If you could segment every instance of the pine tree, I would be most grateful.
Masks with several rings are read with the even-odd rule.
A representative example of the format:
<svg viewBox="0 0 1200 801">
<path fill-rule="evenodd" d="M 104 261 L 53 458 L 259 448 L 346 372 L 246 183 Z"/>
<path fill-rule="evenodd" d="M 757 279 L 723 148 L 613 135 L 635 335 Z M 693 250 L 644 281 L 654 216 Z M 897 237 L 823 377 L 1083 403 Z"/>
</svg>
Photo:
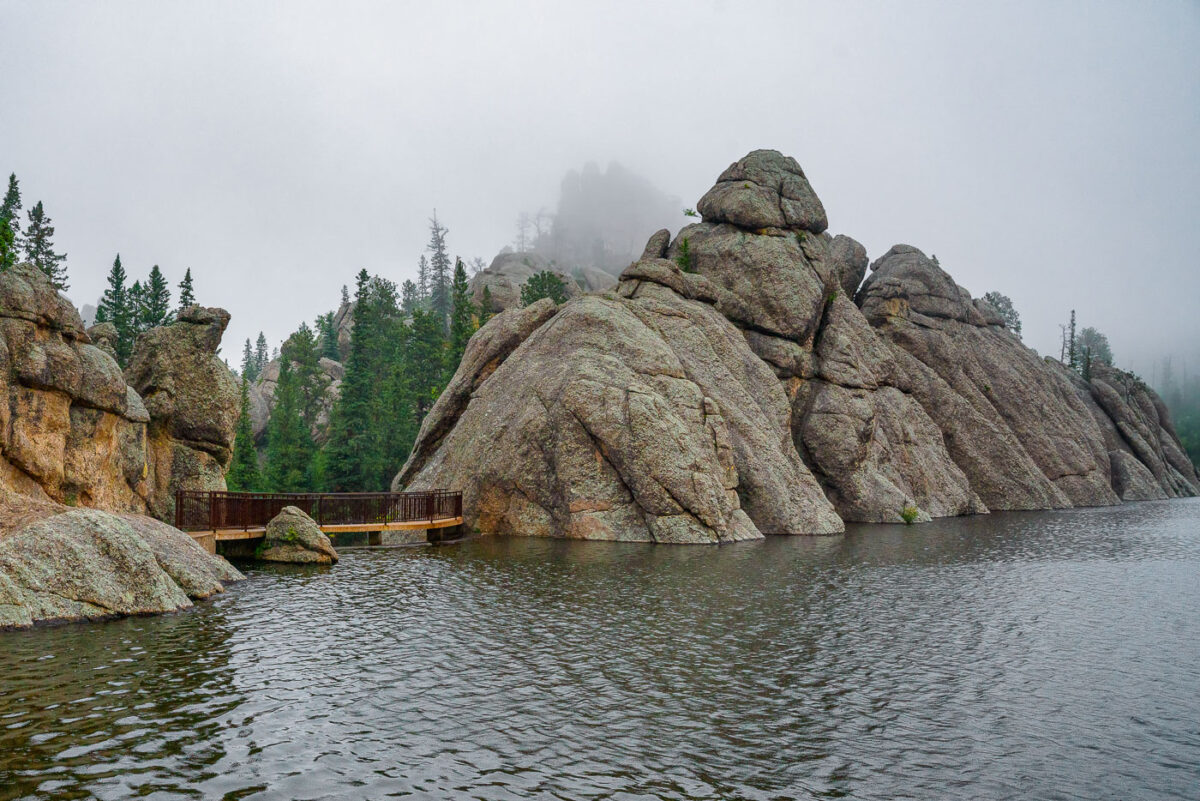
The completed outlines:
<svg viewBox="0 0 1200 801">
<path fill-rule="evenodd" d="M 264 334 L 261 330 L 256 341 L 255 354 L 256 376 L 261 375 L 269 362 L 269 358 L 267 341 Z"/>
<path fill-rule="evenodd" d="M 240 492 L 256 492 L 262 490 L 262 479 L 254 446 L 252 425 L 249 412 L 248 380 L 243 379 L 241 383 L 239 416 L 235 430 L 235 437 L 232 458 L 226 481 L 229 491 Z"/>
<path fill-rule="evenodd" d="M 3 202 L 0 206 L 0 273 L 15 265 L 17 258 L 20 232 L 19 228 L 20 222 L 19 215 L 21 208 L 19 185 L 15 174 L 10 174 L 7 190 Z"/>
<path fill-rule="evenodd" d="M 444 328 L 439 317 L 433 311 L 420 310 L 412 317 L 405 368 L 410 377 L 411 396 L 417 420 L 422 420 L 436 400 L 444 385 L 442 381 L 446 347 Z"/>
<path fill-rule="evenodd" d="M 250 339 L 246 338 L 244 346 L 241 370 L 241 376 L 244 382 L 251 382 L 257 379 L 258 375 L 257 364 L 252 347 Z"/>
<path fill-rule="evenodd" d="M 130 318 L 131 340 L 136 341 L 137 335 L 143 331 L 142 324 L 144 317 L 145 291 L 140 281 L 136 280 L 129 289 L 128 294 Z"/>
<path fill-rule="evenodd" d="M 377 344 L 377 331 L 371 311 L 369 274 L 364 268 L 357 277 L 350 350 L 340 391 L 331 416 L 330 433 L 325 450 L 325 488 L 330 491 L 359 491 L 379 489 L 377 477 L 382 461 L 380 439 L 375 417 L 377 395 L 376 378 L 372 362 Z"/>
<path fill-rule="evenodd" d="M 417 297 L 419 302 L 429 297 L 429 266 L 427 258 L 422 254 L 419 259 L 418 264 Z"/>
<path fill-rule="evenodd" d="M 459 365 L 468 342 L 475 330 L 475 305 L 471 302 L 465 267 L 461 259 L 457 259 L 451 291 L 452 305 L 449 348 L 447 354 L 445 377 L 447 382 L 452 378 Z"/>
<path fill-rule="evenodd" d="M 280 361 L 279 377 L 274 392 L 274 404 L 268 421 L 266 482 L 271 492 L 303 492 L 310 490 L 311 464 L 315 450 L 310 432 L 301 415 L 301 395 L 296 375 L 291 368 L 290 360 L 283 357 Z"/>
<path fill-rule="evenodd" d="M 64 290 L 68 288 L 65 264 L 66 254 L 54 253 L 52 240 L 55 230 L 49 216 L 45 214 L 42 201 L 38 201 L 32 210 L 28 212 L 29 223 L 21 241 L 25 254 L 25 260 L 37 267 L 49 278 L 57 290 Z"/>
<path fill-rule="evenodd" d="M 521 290 L 521 306 L 527 306 L 545 297 L 550 297 L 557 305 L 565 302 L 567 298 L 566 285 L 560 277 L 551 271 L 541 271 L 528 278 Z"/>
<path fill-rule="evenodd" d="M 196 303 L 193 290 L 193 283 L 190 268 L 186 269 L 184 278 L 179 285 L 179 304 L 178 309 L 181 311 L 185 308 Z"/>
<path fill-rule="evenodd" d="M 348 304 L 350 300 L 349 297 L 348 287 L 344 284 L 341 289 L 341 305 L 344 306 Z"/>
<path fill-rule="evenodd" d="M 286 341 L 281 349 L 281 368 L 283 362 L 287 362 L 296 383 L 299 413 L 309 431 L 314 431 L 329 382 L 320 366 L 316 338 L 307 324 L 302 323 L 299 329 Z"/>
<path fill-rule="evenodd" d="M 417 285 L 410 280 L 405 280 L 401 287 L 401 310 L 405 315 L 410 317 L 419 305 L 420 301 Z"/>
<path fill-rule="evenodd" d="M 444 327 L 448 330 L 449 316 L 451 308 L 450 295 L 451 272 L 452 268 L 446 247 L 446 237 L 449 230 L 441 225 L 437 218 L 435 210 L 430 222 L 430 241 L 427 248 L 431 253 L 428 271 L 430 306 Z"/>
<path fill-rule="evenodd" d="M 172 322 L 174 317 L 171 311 L 171 303 L 169 287 L 167 282 L 163 276 L 158 265 L 153 265 L 148 279 L 143 288 L 143 300 L 140 312 L 139 328 L 143 331 Z"/>
<path fill-rule="evenodd" d="M 1071 310 L 1071 314 L 1070 318 L 1067 349 L 1068 357 L 1068 365 L 1073 369 L 1079 370 L 1079 362 L 1076 341 L 1076 315 L 1075 310 Z"/>
<path fill-rule="evenodd" d="M 118 362 L 123 368 L 128 362 L 136 336 L 129 289 L 125 286 L 126 274 L 118 253 L 107 278 L 107 286 L 98 305 L 95 322 L 111 322 L 117 330 L 117 339 L 115 346 Z"/>
<path fill-rule="evenodd" d="M 337 330 L 334 323 L 334 312 L 329 312 L 316 318 L 320 347 L 320 355 L 325 358 L 340 362 L 342 358 L 338 345 Z"/>
<path fill-rule="evenodd" d="M 481 299 L 479 309 L 479 327 L 482 327 L 494 314 L 493 302 L 489 287 L 485 285 L 481 294 Z"/>
</svg>

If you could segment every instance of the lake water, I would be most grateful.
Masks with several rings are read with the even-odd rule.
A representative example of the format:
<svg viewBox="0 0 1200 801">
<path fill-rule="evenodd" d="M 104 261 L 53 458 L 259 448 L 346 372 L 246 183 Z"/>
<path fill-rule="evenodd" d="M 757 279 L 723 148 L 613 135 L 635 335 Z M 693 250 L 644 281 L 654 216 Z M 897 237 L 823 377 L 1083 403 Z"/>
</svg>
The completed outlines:
<svg viewBox="0 0 1200 801">
<path fill-rule="evenodd" d="M 850 797 L 858 799 L 1200 799 L 1200 501 L 1177 501 L 1055 513 L 1011 513 L 913 526 L 857 526 L 839 538 L 779 538 L 720 547 L 684 547 L 488 538 L 437 548 L 348 552 L 334 569 L 248 568 L 249 579 L 217 599 L 176 615 L 0 633 L 0 798 L 214 798 L 759 799 Z"/>
</svg>

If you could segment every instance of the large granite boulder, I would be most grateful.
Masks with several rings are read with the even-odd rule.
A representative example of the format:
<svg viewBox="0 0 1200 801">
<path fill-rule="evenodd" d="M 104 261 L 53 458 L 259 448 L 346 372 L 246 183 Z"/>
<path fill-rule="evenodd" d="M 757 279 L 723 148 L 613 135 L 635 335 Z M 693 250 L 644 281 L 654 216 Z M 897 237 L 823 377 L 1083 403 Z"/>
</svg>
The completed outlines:
<svg viewBox="0 0 1200 801">
<path fill-rule="evenodd" d="M 892 345 L 897 360 L 896 381 L 899 389 L 912 395 L 943 433 L 947 448 L 983 502 L 992 509 L 1041 509 L 1114 504 L 1120 500 L 1111 488 L 1109 460 L 1101 432 L 1069 381 L 1011 334 L 987 304 L 975 300 L 917 248 L 899 244 L 878 260 L 857 295 L 861 310 L 880 336 Z"/>
<path fill-rule="evenodd" d="M 243 576 L 220 557 L 208 554 L 186 534 L 152 518 L 136 515 L 117 515 L 94 509 L 75 509 L 4 492 L 0 494 L 0 628 L 20 628 L 51 621 L 93 620 L 123 615 L 173 611 L 192 606 L 192 599 L 205 598 L 222 591 L 225 584 Z"/>
<path fill-rule="evenodd" d="M 835 533 L 844 527 L 794 448 L 789 437 L 790 412 L 786 396 L 767 366 L 753 355 L 740 332 L 711 306 L 711 288 L 700 276 L 684 275 L 672 261 L 640 262 L 625 272 L 618 294 L 584 296 L 555 310 L 550 300 L 503 313 L 488 323 L 471 341 L 458 372 L 424 423 L 412 456 L 392 484 L 398 488 L 457 487 L 464 491 L 465 522 L 486 532 L 681 543 L 713 543 L 760 537 L 764 533 Z"/>
<path fill-rule="evenodd" d="M 152 466 L 148 464 L 145 445 L 147 419 L 140 399 L 128 389 L 120 369 L 111 354 L 93 345 L 74 306 L 56 291 L 42 272 L 33 266 L 22 264 L 0 274 L 0 461 L 0 486 L 30 497 L 123 511 L 144 511 L 150 492 L 148 479 Z M 101 336 L 107 327 L 98 326 Z"/>
<path fill-rule="evenodd" d="M 823 533 L 841 530 L 841 520 L 899 523 L 904 506 L 916 505 L 920 520 L 1000 509 L 1044 509 L 1110 504 L 1129 499 L 1196 494 L 1198 483 L 1158 398 L 1128 375 L 1099 368 L 1090 383 L 1023 346 L 989 305 L 975 298 L 915 247 L 898 245 L 869 267 L 865 248 L 847 236 L 827 234 L 825 211 L 797 163 L 773 151 L 756 151 L 727 169 L 698 205 L 703 222 L 652 236 L 641 259 L 624 272 L 615 292 L 577 298 L 556 309 L 549 301 L 500 314 L 474 336 L 458 372 L 424 422 L 412 454 L 393 482 L 394 488 L 462 488 L 466 522 L 485 532 L 668 542 L 722 542 L 773 533 Z"/>
<path fill-rule="evenodd" d="M 286 506 L 267 524 L 263 541 L 255 552 L 255 557 L 263 561 L 303 564 L 329 565 L 338 562 L 338 556 L 330 541 L 313 519 L 296 506 Z"/>
<path fill-rule="evenodd" d="M 469 286 L 474 304 L 482 304 L 484 288 L 488 289 L 493 313 L 520 306 L 521 289 L 529 278 L 540 272 L 547 271 L 555 273 L 563 282 L 569 298 L 581 294 L 580 286 L 573 277 L 565 273 L 541 255 L 533 252 L 510 252 L 499 253 L 489 266 L 472 277 Z"/>
<path fill-rule="evenodd" d="M 138 337 L 124 377 L 139 394 L 149 415 L 148 447 L 154 467 L 153 483 L 149 500 L 151 514 L 164 520 L 173 519 L 175 490 L 225 490 L 224 473 L 231 459 L 235 425 L 239 411 L 239 390 L 236 377 L 216 354 L 230 315 L 222 309 L 191 306 L 181 311 L 175 323 L 149 330 Z"/>
</svg>

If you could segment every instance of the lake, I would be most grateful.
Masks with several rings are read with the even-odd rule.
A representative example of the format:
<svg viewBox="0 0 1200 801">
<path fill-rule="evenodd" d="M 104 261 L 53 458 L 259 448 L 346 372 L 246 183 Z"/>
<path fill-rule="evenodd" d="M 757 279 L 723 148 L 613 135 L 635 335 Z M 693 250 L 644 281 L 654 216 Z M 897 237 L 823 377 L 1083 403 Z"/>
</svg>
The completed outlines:
<svg viewBox="0 0 1200 801">
<path fill-rule="evenodd" d="M 182 614 L 0 633 L 0 798 L 158 798 L 805 799 L 1200 799 L 1200 500 L 1060 512 L 1007 513 L 912 526 L 852 526 L 844 537 L 785 538 L 715 547 L 484 538 L 436 548 L 349 551 L 335 568 L 246 567 L 248 580 Z"/>
</svg>

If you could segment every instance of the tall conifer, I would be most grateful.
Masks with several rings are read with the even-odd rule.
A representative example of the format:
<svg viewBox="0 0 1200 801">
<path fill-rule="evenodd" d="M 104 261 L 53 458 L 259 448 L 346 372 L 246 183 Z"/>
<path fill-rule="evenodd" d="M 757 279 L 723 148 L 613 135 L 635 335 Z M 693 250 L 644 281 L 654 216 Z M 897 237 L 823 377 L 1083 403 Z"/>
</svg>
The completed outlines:
<svg viewBox="0 0 1200 801">
<path fill-rule="evenodd" d="M 136 333 L 132 310 L 129 289 L 125 286 L 126 274 L 118 253 L 107 277 L 107 286 L 98 305 L 95 319 L 96 323 L 111 322 L 117 330 L 117 341 L 115 345 L 118 363 L 123 367 L 128 363 Z"/>
<path fill-rule="evenodd" d="M 334 405 L 324 463 L 326 489 L 330 491 L 363 491 L 380 489 L 376 480 L 380 466 L 380 439 L 375 425 L 376 385 L 373 367 L 377 334 L 369 304 L 370 276 L 364 268 L 357 275 L 350 348 L 339 396 Z"/>
<path fill-rule="evenodd" d="M 461 259 L 456 260 L 451 292 L 452 304 L 449 345 L 447 352 L 445 378 L 447 383 L 453 376 L 459 365 L 468 342 L 475 330 L 475 305 L 471 302 L 465 267 Z"/>
<path fill-rule="evenodd" d="M 312 459 L 315 451 L 310 432 L 301 415 L 301 394 L 296 375 L 293 371 L 289 359 L 281 357 L 279 375 L 274 394 L 274 402 L 268 424 L 266 482 L 271 492 L 302 492 L 310 490 L 311 468 Z"/>
<path fill-rule="evenodd" d="M 15 174 L 10 174 L 7 188 L 3 202 L 0 206 L 0 273 L 15 265 L 17 259 L 19 247 L 20 225 L 19 214 L 21 207 L 19 184 Z"/>
<path fill-rule="evenodd" d="M 173 319 L 169 286 L 162 274 L 158 265 L 153 265 L 148 279 L 143 288 L 143 300 L 140 311 L 139 328 L 144 331 L 154 327 L 169 324 Z"/>
<path fill-rule="evenodd" d="M 229 471 L 226 476 L 227 489 L 236 492 L 253 492 L 262 491 L 262 479 L 253 440 L 253 432 L 249 409 L 248 388 L 249 380 L 241 380 L 239 416 L 236 427 L 233 453 Z"/>
<path fill-rule="evenodd" d="M 191 275 L 190 268 L 186 268 L 184 279 L 179 283 L 179 303 L 178 308 L 181 310 L 196 303 L 193 288 L 193 280 Z"/>
<path fill-rule="evenodd" d="M 55 230 L 49 216 L 45 214 L 42 201 L 38 201 L 28 213 L 29 224 L 21 240 L 26 260 L 41 270 L 58 290 L 66 290 L 68 287 L 65 264 L 66 254 L 55 253 L 53 247 L 53 237 Z"/>
<path fill-rule="evenodd" d="M 428 271 L 430 306 L 441 322 L 444 330 L 448 330 L 449 316 L 451 309 L 450 293 L 451 273 L 452 269 L 446 246 L 446 237 L 449 230 L 440 224 L 435 211 L 430 220 L 430 241 L 427 248 L 431 253 Z"/>
</svg>

